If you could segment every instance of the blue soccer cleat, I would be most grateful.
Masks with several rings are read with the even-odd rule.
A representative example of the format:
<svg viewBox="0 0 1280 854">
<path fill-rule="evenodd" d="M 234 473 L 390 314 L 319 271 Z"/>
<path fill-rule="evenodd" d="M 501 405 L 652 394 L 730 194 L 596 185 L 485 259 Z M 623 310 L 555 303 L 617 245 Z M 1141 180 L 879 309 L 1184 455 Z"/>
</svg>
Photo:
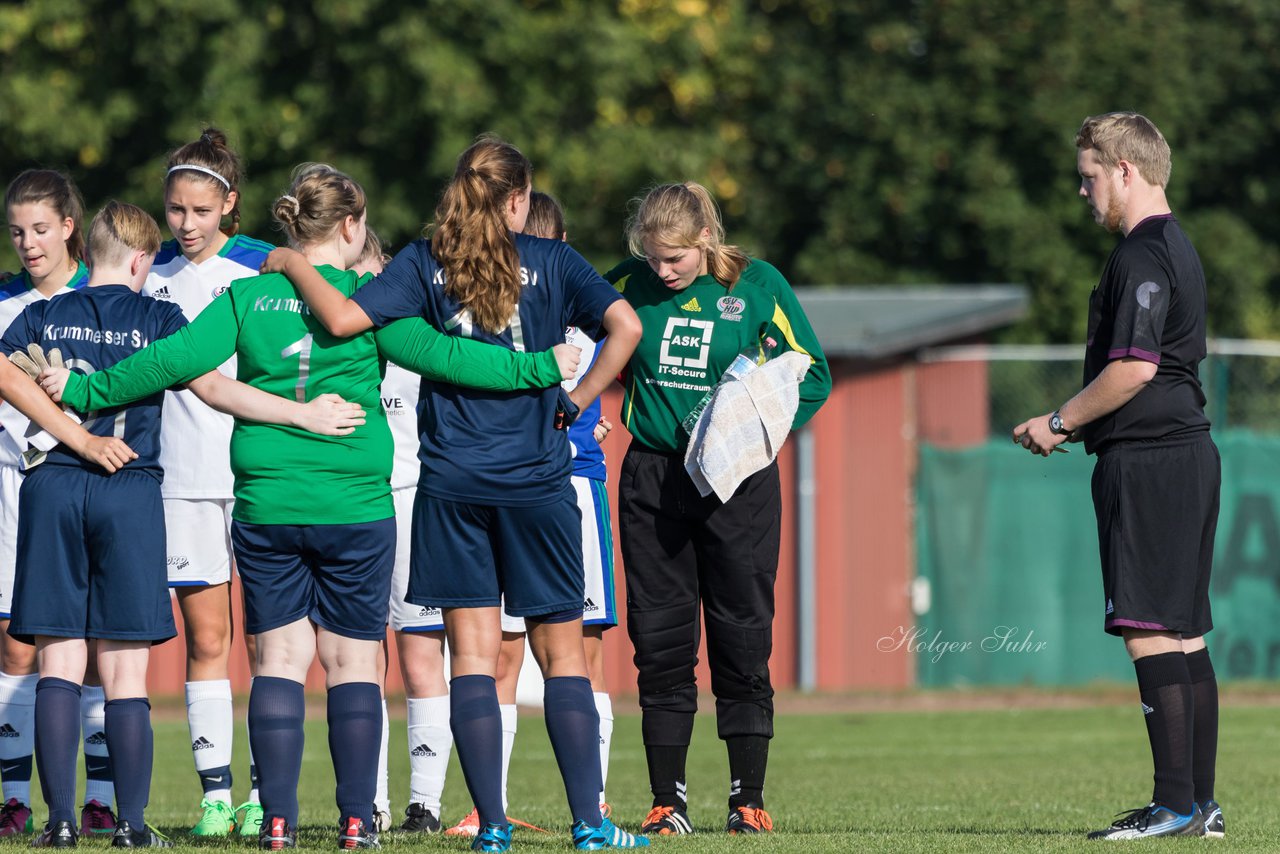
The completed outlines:
<svg viewBox="0 0 1280 854">
<path fill-rule="evenodd" d="M 1198 806 L 1193 806 L 1191 813 L 1182 815 L 1164 806 L 1153 804 L 1124 813 L 1107 829 L 1088 833 L 1088 839 L 1124 840 L 1178 835 L 1201 836 L 1205 834 L 1204 817 Z"/>
<path fill-rule="evenodd" d="M 483 852 L 504 852 L 509 850 L 511 846 L 512 824 L 508 823 L 499 824 L 495 823 L 489 823 L 480 828 L 471 845 L 472 850 Z"/>
<path fill-rule="evenodd" d="M 647 837 L 635 835 L 622 830 L 612 823 L 610 819 L 604 818 L 599 828 L 593 828 L 580 819 L 572 828 L 573 846 L 578 850 L 627 849 L 633 848 L 649 847 L 650 843 Z"/>
</svg>

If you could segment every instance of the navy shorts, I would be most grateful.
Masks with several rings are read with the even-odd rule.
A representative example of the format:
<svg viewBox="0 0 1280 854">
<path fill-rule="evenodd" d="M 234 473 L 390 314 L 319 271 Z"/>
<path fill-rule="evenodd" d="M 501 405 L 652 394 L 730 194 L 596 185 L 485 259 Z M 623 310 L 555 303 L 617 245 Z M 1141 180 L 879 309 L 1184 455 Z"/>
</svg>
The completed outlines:
<svg viewBox="0 0 1280 854">
<path fill-rule="evenodd" d="M 160 483 L 153 475 L 127 469 L 110 476 L 71 466 L 43 464 L 27 475 L 20 491 L 16 571 L 10 635 L 30 644 L 36 636 L 163 642 L 176 634 L 167 582 L 165 525 Z"/>
<path fill-rule="evenodd" d="M 1213 629 L 1209 593 L 1219 500 L 1221 473 L 1219 452 L 1206 431 L 1184 438 L 1154 442 L 1131 442 L 1109 447 L 1098 457 L 1091 483 L 1097 519 L 1104 590 L 1104 629 L 1118 636 L 1127 628 L 1172 632 L 1188 638 L 1198 637 Z"/>
<path fill-rule="evenodd" d="M 233 521 L 232 541 L 245 598 L 245 633 L 256 634 L 278 628 L 305 618 L 334 634 L 356 639 L 381 640 L 385 635 L 396 542 L 395 519 L 391 518 L 368 523 L 323 525 L 259 525 Z"/>
<path fill-rule="evenodd" d="M 516 507 L 463 503 L 432 497 L 419 490 L 415 500 L 410 577 L 406 602 L 440 608 L 498 606 L 505 595 L 505 611 L 512 616 L 527 617 L 583 610 L 584 596 L 581 514 L 573 488 L 567 481 L 562 496 L 552 503 L 528 507 Z"/>
</svg>

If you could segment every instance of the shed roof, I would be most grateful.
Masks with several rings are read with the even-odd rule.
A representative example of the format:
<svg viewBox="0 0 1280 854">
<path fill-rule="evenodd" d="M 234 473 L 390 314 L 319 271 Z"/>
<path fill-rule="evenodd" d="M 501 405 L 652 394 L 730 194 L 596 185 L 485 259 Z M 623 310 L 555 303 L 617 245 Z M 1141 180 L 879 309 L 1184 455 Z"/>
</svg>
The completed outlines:
<svg viewBox="0 0 1280 854">
<path fill-rule="evenodd" d="M 824 286 L 796 287 L 796 293 L 828 357 L 876 359 L 912 352 L 921 348 L 953 342 L 1009 325 L 1025 316 L 1029 305 L 1028 292 L 1023 285 L 988 284 L 984 285 Z"/>
</svg>

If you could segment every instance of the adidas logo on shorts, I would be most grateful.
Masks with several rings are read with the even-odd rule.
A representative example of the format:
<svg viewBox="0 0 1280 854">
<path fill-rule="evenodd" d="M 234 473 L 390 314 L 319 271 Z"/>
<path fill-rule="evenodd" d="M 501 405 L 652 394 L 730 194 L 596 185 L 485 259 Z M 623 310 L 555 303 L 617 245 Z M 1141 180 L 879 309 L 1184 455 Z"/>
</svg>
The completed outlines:
<svg viewBox="0 0 1280 854">
<path fill-rule="evenodd" d="M 0 728 L 0 738 L 15 738 L 20 737 L 20 733 L 11 724 L 5 723 Z"/>
<path fill-rule="evenodd" d="M 418 757 L 434 757 L 437 755 L 427 744 L 423 743 L 414 748 L 411 752 L 411 756 Z"/>
<path fill-rule="evenodd" d="M 584 611 L 595 611 L 600 609 L 590 598 L 586 598 L 584 602 Z"/>
<path fill-rule="evenodd" d="M 99 731 L 85 738 L 85 745 L 105 745 L 107 741 L 104 731 Z"/>
<path fill-rule="evenodd" d="M 192 742 L 192 749 L 193 751 L 205 749 L 210 749 L 215 747 L 215 743 L 210 742 L 206 737 L 202 736 Z"/>
</svg>

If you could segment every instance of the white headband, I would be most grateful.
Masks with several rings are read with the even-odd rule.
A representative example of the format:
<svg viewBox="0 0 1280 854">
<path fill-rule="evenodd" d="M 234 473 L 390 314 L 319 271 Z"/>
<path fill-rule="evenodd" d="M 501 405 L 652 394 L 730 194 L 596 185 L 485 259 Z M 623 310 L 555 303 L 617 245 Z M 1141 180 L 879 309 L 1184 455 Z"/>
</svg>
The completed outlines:
<svg viewBox="0 0 1280 854">
<path fill-rule="evenodd" d="M 222 184 L 230 192 L 231 186 L 228 180 L 216 172 L 203 166 L 192 164 L 181 164 L 171 167 L 166 174 L 166 179 L 175 172 L 181 170 L 192 170 L 200 172 L 210 176 L 214 178 Z"/>
</svg>

